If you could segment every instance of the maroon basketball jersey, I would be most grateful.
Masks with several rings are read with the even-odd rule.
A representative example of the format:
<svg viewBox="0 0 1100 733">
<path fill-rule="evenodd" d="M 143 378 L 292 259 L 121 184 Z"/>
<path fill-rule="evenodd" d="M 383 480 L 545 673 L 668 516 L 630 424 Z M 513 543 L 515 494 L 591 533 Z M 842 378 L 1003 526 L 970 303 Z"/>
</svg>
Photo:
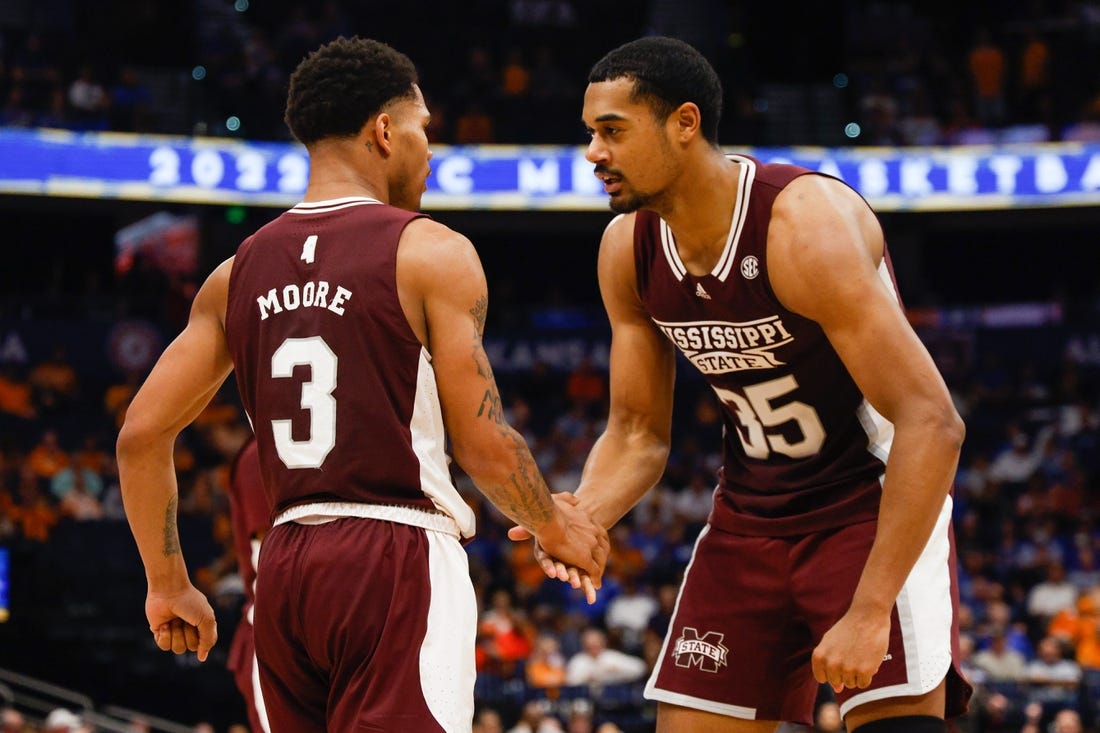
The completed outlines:
<svg viewBox="0 0 1100 733">
<path fill-rule="evenodd" d="M 721 529 L 742 534 L 780 536 L 820 530 L 873 518 L 877 509 L 885 463 L 894 429 L 864 398 L 818 324 L 783 308 L 769 286 L 766 241 L 774 199 L 791 180 L 812 171 L 788 165 L 764 165 L 747 156 L 729 156 L 740 165 L 740 184 L 724 252 L 711 273 L 695 278 L 682 264 L 670 226 L 652 212 L 638 211 L 635 225 L 634 244 L 638 285 L 643 304 L 653 321 L 709 382 L 724 409 L 724 459 L 710 522 Z M 896 293 L 886 258 L 879 272 Z"/>
<path fill-rule="evenodd" d="M 264 485 L 275 515 L 304 504 L 334 507 L 368 504 L 405 507 L 450 515 L 463 535 L 473 533 L 473 515 L 450 481 L 441 411 L 430 357 L 413 332 L 398 302 L 395 255 L 403 228 L 418 215 L 363 197 L 298 204 L 242 242 L 234 261 L 229 286 L 226 333 L 235 366 L 239 390 L 256 435 Z"/>
<path fill-rule="evenodd" d="M 262 482 L 260 464 L 256 440 L 250 439 L 236 456 L 231 468 L 229 480 L 229 499 L 235 551 L 239 572 L 245 588 L 246 598 L 245 613 L 254 602 L 258 540 L 271 526 L 271 512 Z"/>
</svg>

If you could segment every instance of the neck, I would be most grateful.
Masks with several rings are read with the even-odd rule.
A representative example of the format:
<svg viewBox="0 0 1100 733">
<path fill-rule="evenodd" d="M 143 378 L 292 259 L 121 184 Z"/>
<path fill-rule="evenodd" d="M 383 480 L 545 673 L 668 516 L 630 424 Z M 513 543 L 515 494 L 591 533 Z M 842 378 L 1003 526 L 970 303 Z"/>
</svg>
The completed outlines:
<svg viewBox="0 0 1100 733">
<path fill-rule="evenodd" d="M 309 182 L 302 200 L 306 202 L 321 201 L 354 196 L 365 196 L 389 204 L 389 193 L 385 175 L 379 160 L 374 158 L 371 152 L 360 149 L 356 140 L 327 140 L 319 142 L 309 148 L 310 162 Z"/>
<path fill-rule="evenodd" d="M 666 197 L 654 209 L 671 227 L 681 259 L 693 274 L 709 272 L 720 257 L 726 242 L 738 188 L 740 165 L 729 160 L 721 150 L 709 147 L 704 151 L 700 151 L 701 158 L 685 166 L 681 175 L 670 188 Z"/>
</svg>

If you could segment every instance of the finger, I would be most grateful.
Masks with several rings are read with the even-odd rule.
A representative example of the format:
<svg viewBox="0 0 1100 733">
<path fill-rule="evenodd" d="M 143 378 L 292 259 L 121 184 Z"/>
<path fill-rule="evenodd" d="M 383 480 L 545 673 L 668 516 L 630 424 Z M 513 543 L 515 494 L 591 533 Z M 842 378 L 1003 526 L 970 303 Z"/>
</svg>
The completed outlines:
<svg viewBox="0 0 1100 733">
<path fill-rule="evenodd" d="M 513 541 L 520 542 L 531 538 L 532 536 L 530 532 L 525 528 L 521 526 L 514 526 L 508 530 L 507 535 Z"/>
<path fill-rule="evenodd" d="M 564 502 L 572 506 L 577 506 L 579 503 L 579 499 L 573 494 L 569 492 L 559 492 L 554 495 L 555 499 L 560 502 Z"/>
<path fill-rule="evenodd" d="M 581 585 L 580 576 L 580 571 L 574 567 L 568 569 L 568 580 L 572 588 L 576 589 L 580 589 Z"/>
<path fill-rule="evenodd" d="M 210 651 L 216 643 L 218 637 L 216 621 L 212 615 L 200 621 L 198 628 L 199 638 L 196 651 L 198 659 L 201 663 L 206 660 Z"/>
<path fill-rule="evenodd" d="M 171 648 L 171 630 L 169 624 L 164 624 L 152 630 L 155 642 L 160 650 L 168 652 Z"/>
<path fill-rule="evenodd" d="M 569 582 L 569 575 L 565 564 L 559 561 L 555 561 L 555 577 L 562 582 Z"/>
<path fill-rule="evenodd" d="M 186 644 L 186 640 L 184 636 L 184 622 L 180 619 L 174 619 L 171 623 L 171 645 L 172 651 L 176 654 L 183 654 L 187 649 Z"/>
<path fill-rule="evenodd" d="M 815 679 L 819 684 L 824 684 L 828 681 L 828 677 L 823 659 L 815 652 L 812 657 L 812 672 Z"/>
<path fill-rule="evenodd" d="M 189 651 L 197 651 L 200 636 L 197 628 L 190 623 L 184 625 L 183 631 L 188 652 Z"/>
<path fill-rule="evenodd" d="M 590 576 L 584 575 L 581 579 L 582 586 L 588 605 L 593 605 L 596 601 L 597 597 L 596 588 Z"/>
</svg>

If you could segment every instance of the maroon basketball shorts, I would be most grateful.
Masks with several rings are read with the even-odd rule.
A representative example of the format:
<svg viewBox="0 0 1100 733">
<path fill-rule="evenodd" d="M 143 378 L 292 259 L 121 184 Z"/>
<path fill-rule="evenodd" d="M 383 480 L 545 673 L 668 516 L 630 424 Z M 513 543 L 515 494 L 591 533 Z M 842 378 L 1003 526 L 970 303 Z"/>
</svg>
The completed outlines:
<svg viewBox="0 0 1100 733">
<path fill-rule="evenodd" d="M 254 622 L 261 687 L 272 733 L 321 733 L 327 731 L 455 733 L 472 729 L 476 606 L 466 555 L 455 535 L 396 522 L 353 517 L 312 524 L 287 523 L 276 525 L 266 537 L 260 554 Z"/>
<path fill-rule="evenodd" d="M 812 675 L 811 654 L 819 639 L 847 611 L 874 538 L 877 522 L 871 521 L 808 535 L 774 538 L 734 535 L 709 526 L 700 535 L 686 573 L 662 652 L 646 688 L 646 698 L 743 719 L 790 721 L 811 724 L 818 685 Z M 843 715 L 860 704 L 887 698 L 929 693 L 948 675 L 948 716 L 963 712 L 970 689 L 956 673 L 950 673 L 957 634 L 952 588 L 951 498 L 947 499 L 928 543 L 895 602 L 888 653 L 868 689 L 845 690 L 837 696 Z"/>
</svg>

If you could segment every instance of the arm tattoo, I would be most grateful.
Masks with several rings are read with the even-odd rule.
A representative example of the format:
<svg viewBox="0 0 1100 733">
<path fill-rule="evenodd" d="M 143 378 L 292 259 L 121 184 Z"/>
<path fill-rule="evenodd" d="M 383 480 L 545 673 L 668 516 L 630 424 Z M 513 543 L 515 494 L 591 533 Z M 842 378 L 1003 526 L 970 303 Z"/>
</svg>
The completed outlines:
<svg viewBox="0 0 1100 733">
<path fill-rule="evenodd" d="M 499 510 L 519 524 L 529 527 L 543 525 L 553 517 L 555 509 L 548 487 L 540 474 L 532 456 L 521 436 L 505 426 L 514 444 L 517 463 L 515 471 L 508 476 L 503 483 L 487 482 L 479 487 Z"/>
<path fill-rule="evenodd" d="M 505 420 L 504 413 L 500 397 L 496 390 L 491 387 L 486 390 L 481 404 L 478 411 L 478 417 L 486 416 L 489 420 L 498 425 L 505 425 Z"/>
<path fill-rule="evenodd" d="M 178 497 L 174 496 L 168 503 L 165 514 L 165 522 L 163 534 L 164 545 L 163 546 L 163 552 L 165 557 L 177 554 L 181 551 L 177 529 L 176 516 Z"/>
<path fill-rule="evenodd" d="M 483 333 L 486 321 L 488 305 L 487 295 L 482 295 L 478 300 L 474 308 L 470 309 L 470 313 L 474 318 L 477 328 L 479 334 Z"/>
<path fill-rule="evenodd" d="M 482 295 L 469 312 L 475 323 L 472 354 L 476 364 L 479 377 L 485 380 L 485 391 L 476 417 L 485 417 L 504 435 L 514 443 L 516 467 L 503 484 L 487 481 L 485 486 L 478 485 L 494 505 L 512 519 L 525 526 L 541 526 L 554 516 L 555 508 L 548 489 L 523 438 L 507 424 L 502 403 L 489 360 L 481 341 L 486 321 L 488 304 L 487 295 Z"/>
</svg>

